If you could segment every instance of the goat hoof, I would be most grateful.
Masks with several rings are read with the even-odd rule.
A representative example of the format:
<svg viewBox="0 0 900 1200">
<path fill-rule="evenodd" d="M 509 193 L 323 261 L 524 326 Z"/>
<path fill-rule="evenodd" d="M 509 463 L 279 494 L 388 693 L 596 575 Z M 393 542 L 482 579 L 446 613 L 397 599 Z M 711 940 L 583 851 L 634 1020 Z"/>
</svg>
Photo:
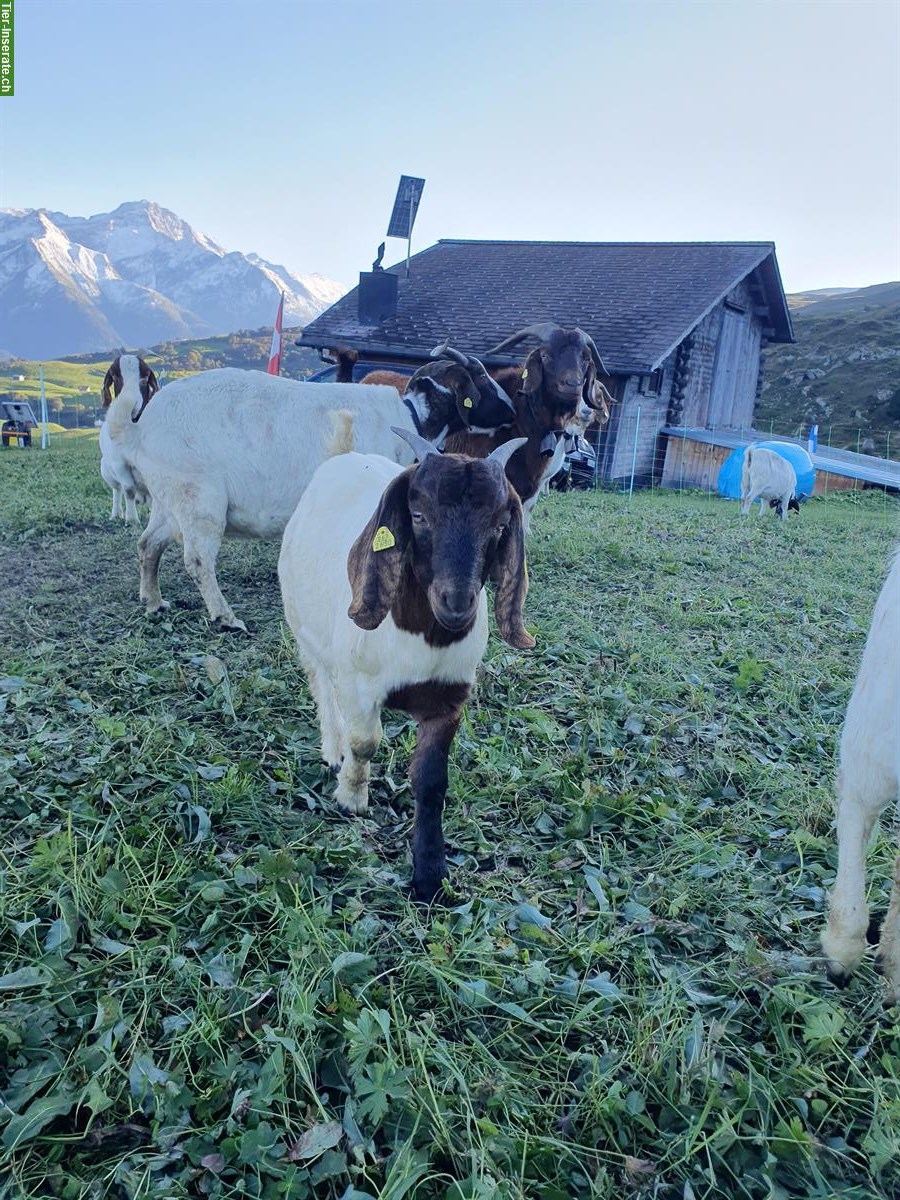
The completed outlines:
<svg viewBox="0 0 900 1200">
<path fill-rule="evenodd" d="M 368 809 L 368 798 L 365 793 L 361 796 L 352 794 L 348 795 L 345 793 L 335 795 L 338 809 L 344 816 L 355 816 L 367 814 Z"/>
<path fill-rule="evenodd" d="M 444 891 L 443 877 L 423 879 L 418 879 L 414 877 L 411 886 L 411 892 L 414 900 L 427 906 L 440 905 L 446 901 Z"/>
<path fill-rule="evenodd" d="M 826 964 L 826 972 L 830 982 L 841 989 L 847 988 L 853 973 L 847 970 L 838 964 L 832 963 Z"/>
<path fill-rule="evenodd" d="M 252 636 L 244 623 L 239 619 L 235 618 L 231 620 L 221 617 L 215 619 L 213 623 L 220 632 L 239 633 L 248 637 Z"/>
<path fill-rule="evenodd" d="M 878 914 L 873 914 L 870 918 L 865 937 L 868 944 L 876 946 L 880 943 L 881 937 L 884 914 L 880 913 Z"/>
<path fill-rule="evenodd" d="M 158 604 L 152 607 L 147 607 L 146 614 L 149 617 L 161 616 L 168 612 L 170 608 L 169 602 L 165 601 L 160 601 Z"/>
</svg>

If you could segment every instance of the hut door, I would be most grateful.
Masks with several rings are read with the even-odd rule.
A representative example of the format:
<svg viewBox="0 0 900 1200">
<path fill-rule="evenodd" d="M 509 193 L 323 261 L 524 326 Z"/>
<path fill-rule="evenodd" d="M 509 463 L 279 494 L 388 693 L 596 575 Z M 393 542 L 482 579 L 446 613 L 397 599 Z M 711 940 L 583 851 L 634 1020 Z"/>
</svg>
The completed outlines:
<svg viewBox="0 0 900 1200">
<path fill-rule="evenodd" d="M 748 317 L 745 312 L 726 304 L 723 309 L 723 316 L 717 348 L 715 368 L 708 423 L 708 428 L 735 427 L 735 413 L 739 398 L 737 394 L 742 354 L 747 341 Z"/>
</svg>

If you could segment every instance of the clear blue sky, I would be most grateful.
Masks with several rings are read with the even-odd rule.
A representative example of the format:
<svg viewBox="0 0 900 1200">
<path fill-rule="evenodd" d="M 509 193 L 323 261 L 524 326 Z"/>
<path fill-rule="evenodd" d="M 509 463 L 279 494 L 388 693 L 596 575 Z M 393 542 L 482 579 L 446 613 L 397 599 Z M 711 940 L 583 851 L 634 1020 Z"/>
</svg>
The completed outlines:
<svg viewBox="0 0 900 1200">
<path fill-rule="evenodd" d="M 413 248 L 450 236 L 599 240 L 775 239 L 787 289 L 862 285 L 900 277 L 900 4 L 895 0 L 552 0 L 268 0 L 17 0 L 16 97 L 0 100 L 0 205 L 46 207 L 84 216 L 139 197 L 159 201 L 230 249 L 253 250 L 302 274 L 316 270 L 350 284 L 369 265 L 386 226 L 399 173 L 427 177 Z M 391 241 L 387 261 L 402 257 L 403 243 Z"/>
</svg>

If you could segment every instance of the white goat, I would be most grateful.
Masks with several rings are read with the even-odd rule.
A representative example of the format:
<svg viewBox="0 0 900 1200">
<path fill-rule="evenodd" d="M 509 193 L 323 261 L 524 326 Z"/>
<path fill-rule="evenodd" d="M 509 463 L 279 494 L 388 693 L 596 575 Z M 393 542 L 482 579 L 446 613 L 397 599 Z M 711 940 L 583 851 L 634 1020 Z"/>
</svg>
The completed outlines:
<svg viewBox="0 0 900 1200">
<path fill-rule="evenodd" d="M 865 859 L 868 842 L 880 813 L 900 796 L 900 555 L 898 551 L 877 601 L 855 686 L 848 707 L 841 740 L 837 792 L 838 870 L 822 941 L 831 979 L 844 984 L 864 956 L 869 918 L 865 886 Z M 900 856 L 895 863 L 891 896 L 876 957 L 888 983 L 888 1002 L 900 1002 Z"/>
<path fill-rule="evenodd" d="M 489 635 L 485 581 L 493 579 L 498 632 L 510 644 L 521 649 L 535 645 L 522 623 L 522 607 L 527 589 L 521 504 L 504 473 L 505 463 L 525 439 L 504 442 L 486 460 L 441 453 L 418 435 L 396 429 L 418 453 L 420 465 L 405 470 L 383 457 L 352 453 L 333 458 L 318 468 L 287 526 L 279 560 L 279 575 L 285 611 L 318 708 L 324 761 L 340 769 L 335 797 L 342 810 L 359 813 L 367 810 L 369 765 L 382 736 L 381 709 L 388 706 L 410 712 L 418 722 L 417 748 L 409 770 L 415 801 L 413 893 L 430 902 L 447 872 L 440 818 L 447 785 L 447 756 Z"/>
<path fill-rule="evenodd" d="M 773 502 L 783 521 L 787 519 L 788 511 L 792 508 L 799 513 L 799 505 L 796 498 L 797 478 L 793 466 L 778 454 L 765 448 L 749 445 L 745 452 L 742 469 L 741 514 L 746 515 L 755 499 L 760 499 L 760 515 L 768 502 Z"/>
<path fill-rule="evenodd" d="M 136 480 L 130 467 L 111 438 L 106 421 L 104 421 L 99 434 L 99 443 L 101 455 L 100 466 L 100 474 L 106 484 L 112 491 L 112 507 L 110 517 L 113 521 L 122 516 L 128 524 L 138 524 L 137 503 L 147 503 L 149 498 L 141 484 Z"/>
<path fill-rule="evenodd" d="M 263 538 L 280 537 L 316 467 L 334 450 L 336 409 L 352 412 L 359 447 L 381 453 L 397 462 L 410 463 L 413 453 L 391 433 L 391 426 L 409 421 L 409 414 L 395 388 L 355 384 L 301 383 L 257 372 L 222 368 L 170 383 L 149 409 L 143 394 L 145 365 L 129 354 L 113 362 L 103 387 L 106 396 L 113 390 L 106 422 L 114 446 L 151 495 L 150 520 L 139 541 L 140 595 L 150 613 L 166 607 L 159 590 L 159 562 L 166 547 L 175 539 L 182 543 L 185 566 L 200 590 L 211 619 L 225 628 L 246 631 L 246 626 L 236 617 L 219 588 L 214 566 L 223 534 Z"/>
</svg>

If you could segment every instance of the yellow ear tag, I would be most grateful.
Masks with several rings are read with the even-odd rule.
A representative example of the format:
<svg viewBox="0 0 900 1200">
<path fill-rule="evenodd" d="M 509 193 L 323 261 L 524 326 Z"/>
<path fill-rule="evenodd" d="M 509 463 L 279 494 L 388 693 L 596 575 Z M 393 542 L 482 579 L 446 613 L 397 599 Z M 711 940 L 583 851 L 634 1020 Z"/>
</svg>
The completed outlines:
<svg viewBox="0 0 900 1200">
<path fill-rule="evenodd" d="M 527 379 L 528 373 L 527 369 L 524 369 L 522 373 L 522 380 L 523 380 Z"/>
<path fill-rule="evenodd" d="M 474 404 L 473 400 L 466 396 L 463 400 L 463 407 L 469 409 L 473 408 Z"/>
<path fill-rule="evenodd" d="M 396 543 L 395 537 L 386 526 L 382 526 L 377 529 L 372 544 L 373 551 L 382 551 L 394 547 Z"/>
</svg>

